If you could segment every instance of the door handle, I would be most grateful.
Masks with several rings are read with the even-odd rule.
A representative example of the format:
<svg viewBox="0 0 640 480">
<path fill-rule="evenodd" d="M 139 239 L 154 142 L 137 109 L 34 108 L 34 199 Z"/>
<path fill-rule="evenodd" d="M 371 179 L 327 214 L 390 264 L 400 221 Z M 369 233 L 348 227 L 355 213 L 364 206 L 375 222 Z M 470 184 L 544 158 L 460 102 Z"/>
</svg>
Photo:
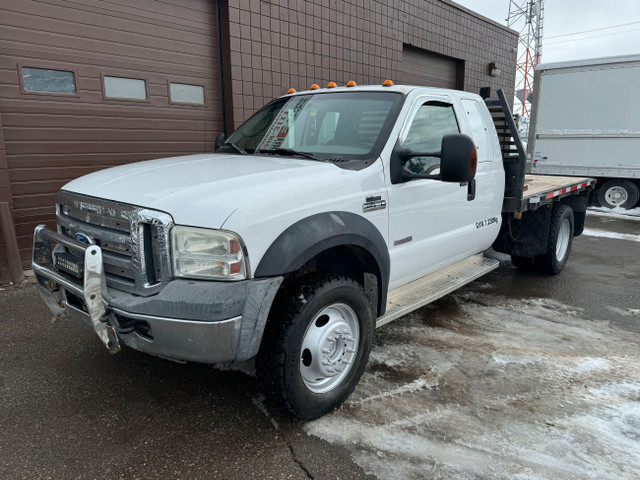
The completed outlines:
<svg viewBox="0 0 640 480">
<path fill-rule="evenodd" d="M 468 184 L 467 200 L 470 201 L 474 200 L 476 196 L 476 179 L 472 179 Z"/>
</svg>

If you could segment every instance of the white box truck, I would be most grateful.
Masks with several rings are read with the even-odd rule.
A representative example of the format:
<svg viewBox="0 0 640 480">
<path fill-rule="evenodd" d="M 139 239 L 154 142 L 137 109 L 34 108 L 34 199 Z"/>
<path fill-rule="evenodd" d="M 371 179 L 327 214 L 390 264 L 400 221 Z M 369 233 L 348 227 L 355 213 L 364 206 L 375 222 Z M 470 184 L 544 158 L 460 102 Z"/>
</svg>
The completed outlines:
<svg viewBox="0 0 640 480">
<path fill-rule="evenodd" d="M 640 195 L 640 96 L 636 89 L 640 82 L 640 55 L 591 59 L 571 62 L 541 64 L 536 68 L 534 82 L 535 86 L 528 143 L 528 171 L 537 174 L 595 177 L 598 181 L 595 197 L 601 206 L 631 208 L 637 205 Z"/>
</svg>

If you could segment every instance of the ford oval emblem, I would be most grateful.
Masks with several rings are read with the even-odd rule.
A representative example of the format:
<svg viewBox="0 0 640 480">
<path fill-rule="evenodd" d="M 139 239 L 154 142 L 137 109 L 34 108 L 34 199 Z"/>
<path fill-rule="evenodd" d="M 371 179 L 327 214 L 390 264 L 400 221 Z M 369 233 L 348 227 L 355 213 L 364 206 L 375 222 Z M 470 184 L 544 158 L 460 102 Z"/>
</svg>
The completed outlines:
<svg viewBox="0 0 640 480">
<path fill-rule="evenodd" d="M 80 242 L 89 245 L 93 244 L 93 240 L 88 236 L 83 233 L 79 232 L 75 234 L 75 239 Z"/>
</svg>

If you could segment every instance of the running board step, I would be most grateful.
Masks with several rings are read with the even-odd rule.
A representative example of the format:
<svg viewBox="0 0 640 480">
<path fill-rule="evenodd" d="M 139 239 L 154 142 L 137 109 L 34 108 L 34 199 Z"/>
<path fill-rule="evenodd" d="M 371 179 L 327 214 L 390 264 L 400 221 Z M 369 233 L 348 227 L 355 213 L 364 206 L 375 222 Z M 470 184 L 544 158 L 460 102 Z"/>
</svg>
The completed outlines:
<svg viewBox="0 0 640 480">
<path fill-rule="evenodd" d="M 385 315 L 377 319 L 376 327 L 379 327 L 422 307 L 450 293 L 498 267 L 500 261 L 493 259 L 485 258 L 481 253 L 462 260 L 452 265 L 389 292 Z"/>
</svg>

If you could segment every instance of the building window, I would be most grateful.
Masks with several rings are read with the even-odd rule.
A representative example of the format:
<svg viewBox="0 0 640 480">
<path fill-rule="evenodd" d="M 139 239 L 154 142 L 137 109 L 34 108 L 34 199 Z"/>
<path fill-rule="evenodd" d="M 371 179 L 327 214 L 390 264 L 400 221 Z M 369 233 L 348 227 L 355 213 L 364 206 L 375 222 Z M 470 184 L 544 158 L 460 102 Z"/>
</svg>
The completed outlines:
<svg viewBox="0 0 640 480">
<path fill-rule="evenodd" d="M 171 82 L 169 85 L 170 101 L 176 103 L 184 103 L 204 105 L 205 101 L 204 96 L 204 86 L 176 83 Z"/>
<path fill-rule="evenodd" d="M 141 79 L 107 76 L 103 76 L 104 88 L 104 94 L 106 98 L 118 99 L 147 100 L 146 81 Z"/>
<path fill-rule="evenodd" d="M 58 93 L 61 94 L 76 94 L 75 76 L 72 71 L 67 71 L 27 67 L 22 67 L 21 69 L 23 90 L 27 92 Z"/>
</svg>

